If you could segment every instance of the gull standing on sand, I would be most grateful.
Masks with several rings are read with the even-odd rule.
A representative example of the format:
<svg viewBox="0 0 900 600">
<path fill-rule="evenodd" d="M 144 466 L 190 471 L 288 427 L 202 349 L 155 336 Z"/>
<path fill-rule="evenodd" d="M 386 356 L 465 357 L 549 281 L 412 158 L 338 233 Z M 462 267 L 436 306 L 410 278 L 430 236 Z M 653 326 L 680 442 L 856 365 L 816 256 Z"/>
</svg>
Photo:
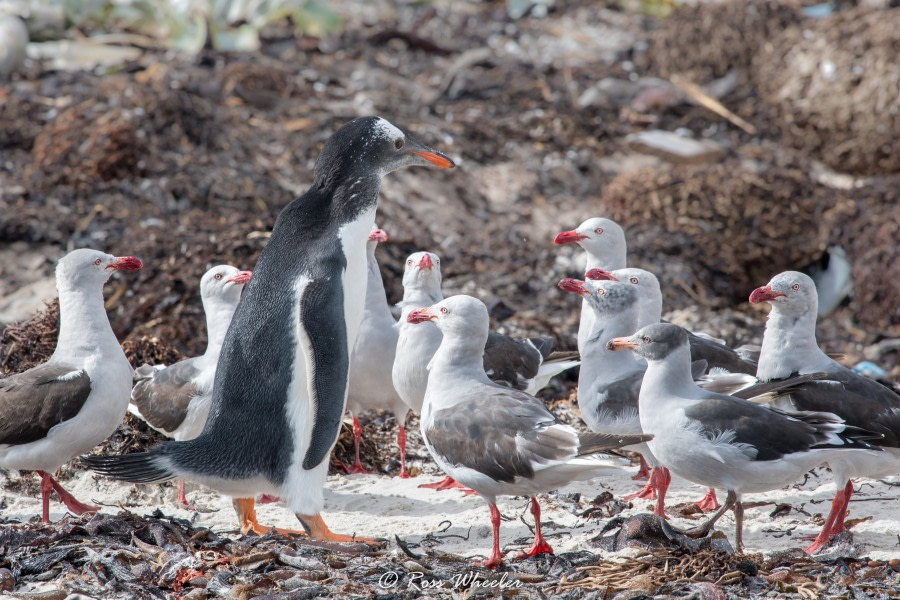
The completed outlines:
<svg viewBox="0 0 900 600">
<path fill-rule="evenodd" d="M 51 473 L 74 457 L 86 453 L 113 433 L 125 415 L 132 383 L 133 371 L 110 325 L 105 308 L 102 288 L 114 271 L 142 269 L 141 261 L 133 257 L 117 257 L 90 249 L 78 249 L 61 258 L 56 268 L 56 284 L 59 295 L 60 321 L 57 347 L 47 362 L 23 372 L 0 380 L 0 469 L 35 470 L 41 478 L 42 522 L 49 523 L 49 503 L 51 492 L 55 491 L 68 510 L 77 515 L 99 511 L 98 507 L 79 502 L 52 477 Z"/>
<path fill-rule="evenodd" d="M 540 508 L 536 495 L 576 481 L 596 478 L 611 468 L 620 468 L 628 463 L 619 459 L 590 455 L 649 440 L 652 436 L 596 433 L 579 433 L 570 426 L 562 424 L 535 398 L 521 391 L 497 385 L 488 378 L 483 367 L 483 354 L 488 335 L 489 318 L 483 302 L 469 296 L 461 295 L 448 298 L 432 306 L 410 312 L 406 320 L 412 325 L 433 322 L 443 333 L 441 344 L 431 362 L 422 417 L 423 437 L 430 453 L 447 475 L 474 490 L 489 503 L 493 537 L 491 556 L 482 565 L 491 568 L 501 566 L 503 559 L 499 547 L 500 513 L 495 503 L 498 495 L 531 496 L 531 513 L 535 520 L 534 544 L 519 558 L 552 552 L 540 530 Z"/>
</svg>

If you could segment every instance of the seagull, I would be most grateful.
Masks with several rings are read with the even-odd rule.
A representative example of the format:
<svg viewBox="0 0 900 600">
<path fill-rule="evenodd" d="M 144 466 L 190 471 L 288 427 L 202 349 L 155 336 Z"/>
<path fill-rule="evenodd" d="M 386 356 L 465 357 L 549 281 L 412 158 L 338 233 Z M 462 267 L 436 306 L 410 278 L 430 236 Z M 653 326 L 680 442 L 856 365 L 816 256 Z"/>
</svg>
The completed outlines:
<svg viewBox="0 0 900 600">
<path fill-rule="evenodd" d="M 208 270 L 201 279 L 200 286 L 201 300 L 206 318 L 207 348 L 201 356 L 190 358 L 171 365 L 143 365 L 135 370 L 135 382 L 128 411 L 165 436 L 181 441 L 193 439 L 202 433 L 210 409 L 212 388 L 217 364 L 225 336 L 240 299 L 244 285 L 249 282 L 252 272 L 240 270 L 230 265 L 218 265 Z M 178 502 L 190 509 L 184 491 L 184 480 L 178 479 Z"/>
<path fill-rule="evenodd" d="M 400 303 L 401 315 L 396 355 L 392 370 L 394 387 L 409 409 L 421 414 L 428 378 L 428 365 L 441 343 L 442 335 L 439 329 L 432 325 L 414 327 L 405 319 L 413 310 L 434 304 L 443 299 L 441 284 L 440 258 L 431 252 L 415 252 L 406 261 L 403 279 L 404 294 Z M 580 361 L 567 358 L 547 361 L 553 342 L 548 338 L 535 338 L 516 340 L 495 332 L 490 332 L 483 354 L 483 366 L 488 376 L 496 383 L 533 393 L 545 386 L 551 377 L 567 369 L 578 365 Z M 448 477 L 438 483 L 424 485 L 438 489 L 457 486 Z"/>
<path fill-rule="evenodd" d="M 616 222 L 606 218 L 595 217 L 586 220 L 575 229 L 558 233 L 554 240 L 554 244 L 560 245 L 576 243 L 585 251 L 586 261 L 586 270 L 597 268 L 611 270 L 626 268 L 627 246 L 624 231 Z M 581 319 L 578 332 L 577 345 L 579 353 L 584 352 L 584 345 L 593 327 L 593 313 L 585 300 L 582 305 Z"/>
<path fill-rule="evenodd" d="M 888 386 L 859 375 L 836 362 L 819 348 L 815 336 L 818 296 L 815 284 L 810 277 L 800 272 L 788 271 L 775 276 L 767 285 L 754 290 L 750 297 L 750 303 L 768 302 L 772 308 L 769 314 L 763 339 L 757 378 L 763 382 L 789 381 L 797 376 L 817 372 L 824 373 L 826 377 L 791 388 L 788 393 L 778 395 L 772 404 L 783 409 L 807 411 L 823 411 L 836 414 L 850 425 L 881 433 L 884 438 L 872 442 L 884 451 L 877 454 L 844 453 L 828 462 L 833 474 L 837 489 L 830 512 L 820 533 L 806 550 L 811 554 L 822 548 L 834 534 L 844 530 L 844 522 L 853 488 L 851 479 L 858 477 L 879 478 L 900 473 L 900 396 Z"/>
<path fill-rule="evenodd" d="M 399 424 L 397 440 L 400 450 L 401 470 L 398 477 L 408 478 L 405 459 L 406 432 L 404 423 L 408 408 L 395 389 L 391 376 L 399 335 L 398 325 L 390 310 L 379 266 L 374 254 L 378 243 L 387 242 L 388 236 L 384 230 L 373 227 L 367 242 L 367 280 L 365 305 L 362 323 L 351 358 L 349 375 L 348 410 L 352 413 L 355 454 L 355 463 L 345 469 L 350 473 L 366 473 L 359 456 L 359 447 L 362 431 L 357 414 L 366 409 L 384 409 L 393 413 Z"/>
<path fill-rule="evenodd" d="M 437 463 L 449 476 L 476 491 L 489 504 L 493 535 L 492 553 L 482 566 L 494 569 L 504 562 L 499 547 L 500 514 L 495 502 L 498 495 L 530 496 L 532 514 L 535 520 L 534 544 L 520 558 L 553 552 L 541 533 L 539 504 L 536 495 L 576 481 L 592 479 L 609 469 L 623 467 L 624 461 L 590 455 L 647 441 L 653 436 L 597 433 L 581 433 L 561 423 L 534 397 L 524 392 L 496 384 L 486 376 L 483 365 L 483 354 L 488 335 L 489 317 L 483 302 L 469 296 L 457 295 L 443 300 L 435 305 L 410 312 L 406 317 L 408 324 L 433 323 L 442 333 L 441 345 L 432 359 L 422 417 L 422 431 L 427 448 Z"/>
<path fill-rule="evenodd" d="M 591 430 L 615 433 L 641 433 L 638 399 L 647 363 L 631 353 L 616 353 L 605 346 L 611 339 L 631 334 L 638 329 L 638 316 L 642 309 L 642 296 L 635 285 L 609 280 L 581 280 L 566 278 L 558 282 L 559 289 L 582 296 L 594 313 L 594 325 L 584 349 L 578 385 L 578 402 L 582 417 Z M 632 479 L 639 479 L 649 476 L 647 485 L 638 492 L 625 496 L 625 501 L 637 498 L 656 499 L 653 513 L 665 519 L 665 497 L 671 478 L 669 470 L 659 464 L 646 444 L 628 449 L 641 455 L 641 469 Z M 692 363 L 695 376 L 704 370 L 705 362 Z M 708 496 L 698 503 L 705 511 L 709 509 Z"/>
<path fill-rule="evenodd" d="M 56 266 L 56 286 L 59 293 L 60 323 L 56 349 L 48 361 L 29 370 L 0 380 L 0 469 L 35 470 L 41 478 L 42 522 L 49 523 L 49 504 L 51 492 L 55 491 L 68 510 L 77 515 L 99 511 L 98 507 L 79 502 L 49 474 L 74 457 L 86 453 L 113 433 L 124 417 L 132 381 L 132 369 L 110 325 L 105 309 L 102 288 L 113 272 L 142 269 L 141 260 L 130 256 L 118 257 L 90 249 L 78 249 L 64 256 Z"/>
<path fill-rule="evenodd" d="M 585 273 L 585 279 L 598 280 L 608 280 L 626 282 L 637 286 L 640 293 L 640 309 L 637 328 L 662 321 L 662 294 L 658 278 L 651 272 L 636 268 L 627 268 L 610 271 L 594 268 Z M 704 360 L 710 370 L 719 369 L 732 373 L 755 374 L 757 367 L 756 363 L 740 356 L 738 352 L 721 343 L 704 336 L 694 334 L 688 331 L 691 349 L 692 361 Z"/>
<path fill-rule="evenodd" d="M 758 405 L 736 397 L 707 391 L 696 385 L 691 374 L 688 334 L 681 328 L 667 322 L 644 327 L 632 336 L 616 338 L 607 343 L 611 350 L 631 349 L 649 363 L 639 396 L 641 428 L 655 436 L 647 443 L 656 458 L 671 471 L 692 482 L 727 491 L 727 497 L 721 508 L 705 523 L 689 533 L 706 536 L 726 510 L 734 509 L 736 525 L 735 547 L 740 551 L 742 547 L 743 494 L 768 491 L 786 486 L 799 479 L 811 468 L 844 455 L 869 454 L 877 456 L 877 448 L 865 442 L 882 436 L 846 424 L 836 415 L 826 412 L 786 412 Z"/>
<path fill-rule="evenodd" d="M 177 477 L 186 477 L 235 498 L 235 507 L 242 524 L 248 522 L 256 493 L 277 496 L 289 506 L 311 538 L 346 542 L 357 538 L 332 532 L 321 517 L 329 456 L 336 441 L 346 403 L 349 362 L 363 316 L 365 295 L 356 291 L 366 272 L 366 239 L 374 222 L 382 177 L 396 169 L 413 165 L 453 168 L 451 159 L 424 146 L 408 133 L 381 117 L 359 117 L 344 125 L 327 140 L 316 162 L 311 188 L 281 211 L 227 332 L 217 368 L 210 414 L 202 434 L 193 440 L 165 442 L 148 452 L 91 458 L 89 466 L 102 474 L 137 483 L 157 482 Z"/>
</svg>

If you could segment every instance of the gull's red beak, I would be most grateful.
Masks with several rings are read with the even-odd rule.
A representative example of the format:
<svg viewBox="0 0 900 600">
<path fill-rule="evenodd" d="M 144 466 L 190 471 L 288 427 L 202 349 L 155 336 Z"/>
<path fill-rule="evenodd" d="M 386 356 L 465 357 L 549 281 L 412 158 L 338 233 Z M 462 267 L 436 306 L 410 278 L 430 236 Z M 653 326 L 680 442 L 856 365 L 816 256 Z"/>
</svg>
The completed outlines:
<svg viewBox="0 0 900 600">
<path fill-rule="evenodd" d="M 762 302 L 771 301 L 779 297 L 786 296 L 783 293 L 773 290 L 770 285 L 763 286 L 765 287 L 756 288 L 751 294 L 749 298 L 750 303 L 757 304 Z"/>
<path fill-rule="evenodd" d="M 129 271 L 138 270 L 143 267 L 142 261 L 136 257 L 128 256 L 123 257 L 116 257 L 114 261 L 107 265 L 106 269 L 112 269 L 117 271 L 124 270 Z"/>
<path fill-rule="evenodd" d="M 571 230 L 569 231 L 565 231 L 558 233 L 554 240 L 554 244 L 561 245 L 578 242 L 588 238 L 588 236 L 582 235 L 575 230 Z"/>
<path fill-rule="evenodd" d="M 418 155 L 437 167 L 444 168 L 451 168 L 455 167 L 455 163 L 448 157 L 436 151 L 424 151 L 410 150 L 411 153 Z"/>
<path fill-rule="evenodd" d="M 608 341 L 606 345 L 607 350 L 616 351 L 624 349 L 631 349 L 636 348 L 640 345 L 634 342 L 629 338 L 623 337 L 615 338 Z"/>
<path fill-rule="evenodd" d="M 578 294 L 582 296 L 590 295 L 590 291 L 585 288 L 585 283 L 584 281 L 571 278 L 566 278 L 559 281 L 557 285 L 559 288 L 567 292 Z"/>
<path fill-rule="evenodd" d="M 252 275 L 252 271 L 240 271 L 234 275 L 225 282 L 228 283 L 232 283 L 242 285 L 248 283 L 250 280 Z"/>
<path fill-rule="evenodd" d="M 585 279 L 594 280 L 600 280 L 619 281 L 611 272 L 602 269 L 596 268 L 592 268 L 585 273 Z"/>
<path fill-rule="evenodd" d="M 410 323 L 417 324 L 436 320 L 438 316 L 431 312 L 429 308 L 422 308 L 412 311 L 407 317 L 407 322 Z"/>
<path fill-rule="evenodd" d="M 420 269 L 425 269 L 432 270 L 433 264 L 430 258 L 430 255 L 426 253 L 421 258 L 417 266 Z"/>
<path fill-rule="evenodd" d="M 382 229 L 373 229 L 369 235 L 368 241 L 372 241 L 380 243 L 388 242 L 388 234 Z"/>
</svg>

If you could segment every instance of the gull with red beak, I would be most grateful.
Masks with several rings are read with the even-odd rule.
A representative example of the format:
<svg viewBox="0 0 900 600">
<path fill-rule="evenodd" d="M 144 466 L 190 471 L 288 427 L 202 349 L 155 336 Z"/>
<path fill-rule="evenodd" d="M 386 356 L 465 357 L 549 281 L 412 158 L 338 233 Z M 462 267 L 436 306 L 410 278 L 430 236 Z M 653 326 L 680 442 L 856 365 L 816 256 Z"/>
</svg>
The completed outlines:
<svg viewBox="0 0 900 600">
<path fill-rule="evenodd" d="M 409 409 L 421 413 L 428 379 L 428 365 L 441 343 L 442 335 L 439 329 L 433 326 L 412 327 L 405 318 L 414 310 L 434 304 L 442 300 L 440 258 L 430 252 L 418 252 L 408 256 L 403 277 L 404 295 L 400 305 L 402 309 L 397 350 L 392 372 L 394 387 Z M 566 355 L 556 358 L 551 355 L 552 342 L 550 338 L 514 339 L 496 332 L 490 332 L 483 354 L 483 366 L 489 378 L 499 384 L 533 393 L 545 386 L 552 376 L 575 366 L 580 362 Z M 440 482 L 424 486 L 438 488 L 457 487 L 448 477 Z"/>
<path fill-rule="evenodd" d="M 553 552 L 540 531 L 540 508 L 536 495 L 573 482 L 598 477 L 607 470 L 624 466 L 627 462 L 617 458 L 593 456 L 598 453 L 647 441 L 652 436 L 597 433 L 581 433 L 561 423 L 532 395 L 493 383 L 484 372 L 483 355 L 488 336 L 488 311 L 482 302 L 469 296 L 461 295 L 448 298 L 432 306 L 408 312 L 406 320 L 411 326 L 436 327 L 442 332 L 441 345 L 431 361 L 422 415 L 423 437 L 431 455 L 448 476 L 473 489 L 489 503 L 493 535 L 492 552 L 483 566 L 495 568 L 504 562 L 499 545 L 500 512 L 496 504 L 499 495 L 531 496 L 531 513 L 535 521 L 534 544 L 519 558 Z"/>
<path fill-rule="evenodd" d="M 240 300 L 243 288 L 250 280 L 252 272 L 240 270 L 230 265 L 218 265 L 208 270 L 200 280 L 200 296 L 206 319 L 207 347 L 202 355 L 186 359 L 171 365 L 143 365 L 135 370 L 135 382 L 128 411 L 164 435 L 179 441 L 192 439 L 200 435 L 206 423 L 211 403 L 211 395 L 217 364 L 228 328 Z M 191 508 L 185 496 L 183 479 L 178 481 L 178 501 L 187 508 Z"/>
<path fill-rule="evenodd" d="M 652 273 L 643 269 L 627 268 L 610 271 L 595 268 L 588 270 L 585 274 L 586 279 L 619 281 L 631 284 L 637 287 L 640 296 L 637 329 L 647 325 L 662 322 L 662 294 L 658 278 Z M 688 331 L 691 348 L 692 360 L 697 361 L 701 360 L 706 361 L 708 369 L 724 370 L 729 373 L 753 375 L 756 371 L 756 362 L 723 344 L 705 335 L 698 335 Z M 755 378 L 738 378 L 745 384 L 755 382 Z"/>
<path fill-rule="evenodd" d="M 631 350 L 646 360 L 648 364 L 639 395 L 639 410 L 642 429 L 655 435 L 647 444 L 662 465 L 689 481 L 727 491 L 726 503 L 705 523 L 691 530 L 690 534 L 703 536 L 709 533 L 717 520 L 729 509 L 734 508 L 736 527 L 736 549 L 742 549 L 742 494 L 778 489 L 799 480 L 811 468 L 834 459 L 864 454 L 881 455 L 868 441 L 881 438 L 880 434 L 850 426 L 837 416 L 826 412 L 786 412 L 769 408 L 732 396 L 707 391 L 697 386 L 691 374 L 688 335 L 682 328 L 667 323 L 646 326 L 631 336 L 611 339 L 607 344 L 610 350 Z"/>
<path fill-rule="evenodd" d="M 42 522 L 49 522 L 49 499 L 54 491 L 69 511 L 77 515 L 99 511 L 98 507 L 79 502 L 50 475 L 73 457 L 86 453 L 113 433 L 124 417 L 132 381 L 132 369 L 113 332 L 105 310 L 102 288 L 114 271 L 130 271 L 142 268 L 141 260 L 133 257 L 116 257 L 95 250 L 81 249 L 69 253 L 59 261 L 56 270 L 56 283 L 59 294 L 60 322 L 57 347 L 47 362 L 21 373 L 0 380 L 0 469 L 35 470 L 41 478 Z"/>
<path fill-rule="evenodd" d="M 818 294 L 813 280 L 804 273 L 789 271 L 775 276 L 766 286 L 755 289 L 750 296 L 750 302 L 756 304 L 765 302 L 771 305 L 762 344 L 757 379 L 774 384 L 796 380 L 798 376 L 814 373 L 823 373 L 825 377 L 789 387 L 789 393 L 777 395 L 773 401 L 775 407 L 791 410 L 833 412 L 851 425 L 870 429 L 884 436 L 871 442 L 884 451 L 876 454 L 844 453 L 828 461 L 836 484 L 836 492 L 830 512 L 821 531 L 806 551 L 812 554 L 824 547 L 835 534 L 844 531 L 844 523 L 853 489 L 852 479 L 857 477 L 880 478 L 900 473 L 900 396 L 889 387 L 861 376 L 833 360 L 818 347 L 815 332 L 818 308 Z"/>
<path fill-rule="evenodd" d="M 358 455 L 362 430 L 358 418 L 359 413 L 366 410 L 388 410 L 395 416 L 399 426 L 397 440 L 400 451 L 401 470 L 398 477 L 409 478 L 405 461 L 405 449 L 406 435 L 404 423 L 408 408 L 396 390 L 392 380 L 392 370 L 396 353 L 399 334 L 399 327 L 390 310 L 379 266 L 375 256 L 376 244 L 388 241 L 388 234 L 374 226 L 368 237 L 367 252 L 368 267 L 365 306 L 360 331 L 351 357 L 347 406 L 352 415 L 355 452 L 355 463 L 345 469 L 350 473 L 366 473 Z"/>
<path fill-rule="evenodd" d="M 560 232 L 554 239 L 554 244 L 561 245 L 576 243 L 584 250 L 586 259 L 586 270 L 597 268 L 609 270 L 621 269 L 626 267 L 627 246 L 624 231 L 616 222 L 605 218 L 595 217 L 586 220 L 574 230 Z M 593 328 L 594 314 L 586 300 L 582 304 L 581 318 L 578 333 L 578 349 L 580 353 L 584 353 L 584 346 Z"/>
</svg>

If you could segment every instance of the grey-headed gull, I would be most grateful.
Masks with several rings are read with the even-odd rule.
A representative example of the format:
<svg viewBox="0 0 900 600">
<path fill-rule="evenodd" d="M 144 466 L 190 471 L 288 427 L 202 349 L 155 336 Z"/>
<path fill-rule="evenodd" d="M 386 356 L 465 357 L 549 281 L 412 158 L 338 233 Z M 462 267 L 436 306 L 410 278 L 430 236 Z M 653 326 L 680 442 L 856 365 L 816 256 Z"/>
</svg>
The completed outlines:
<svg viewBox="0 0 900 600">
<path fill-rule="evenodd" d="M 541 535 L 540 510 L 536 495 L 576 481 L 595 478 L 610 468 L 618 468 L 626 463 L 620 459 L 592 456 L 596 453 L 646 441 L 652 436 L 578 432 L 570 426 L 562 424 L 535 398 L 521 391 L 497 385 L 486 376 L 482 358 L 488 335 L 488 311 L 482 302 L 469 296 L 461 295 L 448 298 L 432 306 L 410 312 L 406 317 L 409 324 L 432 323 L 443 333 L 441 344 L 431 362 L 422 417 L 422 431 L 428 449 L 437 463 L 449 476 L 476 491 L 489 503 L 493 535 L 492 554 L 482 565 L 493 569 L 503 563 L 499 543 L 500 513 L 496 506 L 497 495 L 531 496 L 531 512 L 535 519 L 535 537 L 531 548 L 520 556 L 532 556 L 553 551 Z"/>
<path fill-rule="evenodd" d="M 135 381 L 128 410 L 161 434 L 179 441 L 192 439 L 200 435 L 208 417 L 215 371 L 226 333 L 241 297 L 241 292 L 253 273 L 228 265 L 217 265 L 206 272 L 200 280 L 201 300 L 205 315 L 207 335 L 207 347 L 202 355 L 186 359 L 171 365 L 143 365 L 135 370 Z M 178 479 L 178 502 L 189 508 L 184 489 L 184 480 Z"/>
<path fill-rule="evenodd" d="M 90 249 L 78 249 L 64 256 L 56 266 L 56 284 L 59 295 L 60 317 L 59 334 L 56 349 L 47 362 L 26 371 L 0 380 L 0 468 L 37 471 L 41 479 L 42 521 L 48 523 L 50 492 L 55 491 L 68 510 L 77 515 L 99 511 L 98 507 L 79 502 L 50 475 L 73 457 L 86 453 L 113 433 L 125 415 L 132 382 L 133 371 L 110 325 L 104 304 L 102 288 L 114 271 L 141 269 L 141 261 L 133 257 L 118 257 Z"/>
<path fill-rule="evenodd" d="M 799 479 L 811 468 L 844 455 L 880 453 L 865 440 L 878 439 L 880 435 L 850 426 L 834 414 L 823 412 L 802 412 L 790 413 L 758 405 L 736 397 L 707 391 L 694 382 L 690 368 L 690 351 L 687 332 L 674 324 L 662 323 L 644 327 L 632 336 L 612 339 L 607 345 L 614 350 L 631 349 L 648 362 L 639 398 L 642 429 L 655 435 L 647 444 L 658 460 L 676 474 L 695 483 L 728 491 L 726 501 L 710 519 L 691 533 L 706 535 L 725 511 L 734 508 L 736 527 L 736 549 L 742 549 L 743 494 L 768 491 L 786 486 Z"/>
<path fill-rule="evenodd" d="M 900 473 L 900 396 L 887 386 L 859 375 L 836 362 L 819 348 L 815 333 L 818 297 L 814 281 L 804 273 L 789 271 L 775 276 L 766 286 L 754 290 L 749 299 L 753 303 L 768 302 L 772 308 L 767 320 L 757 375 L 761 382 L 789 381 L 797 375 L 823 373 L 825 377 L 794 386 L 774 400 L 774 406 L 796 410 L 825 411 L 836 414 L 851 425 L 868 429 L 883 434 L 883 439 L 872 442 L 884 450 L 878 454 L 852 453 L 841 454 L 828 461 L 837 489 L 830 512 L 821 531 L 807 551 L 813 553 L 823 547 L 834 534 L 844 530 L 844 522 L 853 488 L 851 478 L 862 477 L 877 478 Z"/>
</svg>

